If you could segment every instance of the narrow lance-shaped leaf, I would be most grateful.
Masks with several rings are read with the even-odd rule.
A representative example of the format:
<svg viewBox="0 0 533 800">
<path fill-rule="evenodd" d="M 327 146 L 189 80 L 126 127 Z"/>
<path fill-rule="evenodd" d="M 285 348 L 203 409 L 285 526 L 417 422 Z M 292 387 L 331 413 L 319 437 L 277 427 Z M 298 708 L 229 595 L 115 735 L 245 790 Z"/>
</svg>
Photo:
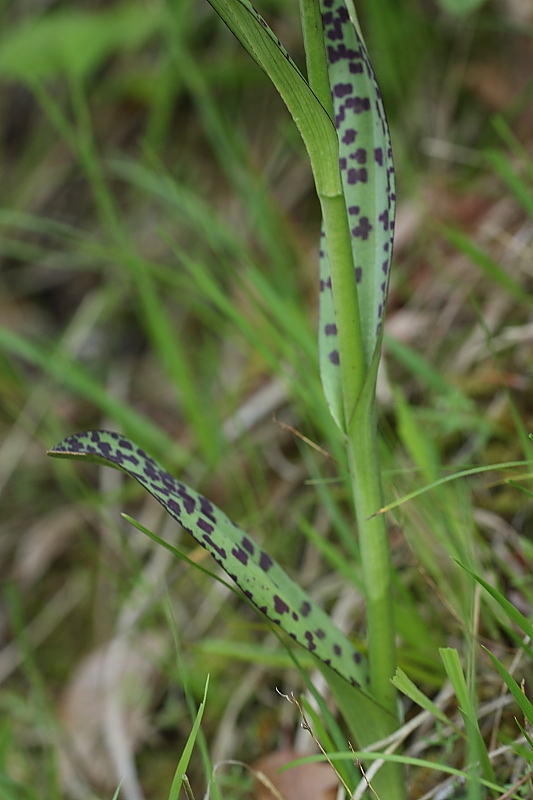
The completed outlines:
<svg viewBox="0 0 533 800">
<path fill-rule="evenodd" d="M 308 151 L 318 194 L 339 194 L 342 190 L 336 160 L 337 146 L 335 132 L 332 121 L 287 51 L 265 21 L 248 0 L 208 0 L 212 6 L 259 66 L 264 70 L 274 84 L 299 130 Z"/>
<path fill-rule="evenodd" d="M 337 630 L 327 615 L 283 570 L 279 565 L 217 507 L 207 499 L 168 473 L 140 448 L 123 436 L 109 431 L 91 431 L 70 436 L 47 452 L 50 456 L 82 459 L 118 468 L 137 480 L 194 539 L 212 555 L 215 560 L 237 584 L 244 594 L 258 609 L 296 641 L 353 685 L 364 687 L 366 676 L 360 655 L 346 637 Z"/>
<path fill-rule="evenodd" d="M 335 125 L 338 134 L 340 171 L 351 235 L 354 271 L 360 316 L 365 361 L 367 368 L 380 341 L 385 302 L 387 293 L 394 231 L 395 194 L 391 144 L 381 95 L 356 18 L 351 0 L 321 0 L 322 18 Z M 322 234 L 320 246 L 319 356 L 323 388 L 334 419 L 342 427 L 342 397 L 336 322 L 334 310 L 326 241 Z"/>
</svg>

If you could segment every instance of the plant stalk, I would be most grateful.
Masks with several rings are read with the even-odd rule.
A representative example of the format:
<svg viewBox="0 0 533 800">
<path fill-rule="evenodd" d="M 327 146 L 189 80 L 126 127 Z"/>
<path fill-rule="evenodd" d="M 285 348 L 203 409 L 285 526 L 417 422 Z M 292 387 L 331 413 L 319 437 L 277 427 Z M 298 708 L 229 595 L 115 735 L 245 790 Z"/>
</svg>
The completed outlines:
<svg viewBox="0 0 533 800">
<path fill-rule="evenodd" d="M 374 397 L 365 398 L 372 393 L 365 386 L 350 428 L 347 450 L 353 499 L 355 507 L 365 595 L 370 686 L 370 694 L 397 719 L 396 693 L 391 681 L 396 669 L 390 554 L 387 528 L 384 515 L 371 516 L 384 505 L 383 498 L 377 440 L 376 410 Z"/>
<path fill-rule="evenodd" d="M 381 347 L 379 342 L 370 364 L 365 363 L 360 316 L 349 227 L 344 192 L 334 196 L 322 194 L 317 184 L 322 210 L 327 245 L 339 346 L 347 450 L 352 492 L 355 509 L 365 592 L 369 669 L 369 693 L 381 707 L 365 708 L 365 717 L 372 716 L 374 733 L 378 729 L 383 737 L 393 732 L 399 725 L 396 692 L 391 682 L 396 666 L 389 541 L 384 515 L 371 516 L 384 505 L 377 439 L 375 388 Z M 311 87 L 331 118 L 332 111 L 319 0 L 301 0 L 300 7 L 306 53 L 308 78 Z M 382 800 L 400 800 L 406 796 L 401 765 L 385 764 L 376 776 L 372 785 Z M 370 743 L 365 731 L 361 737 L 360 719 L 352 719 L 350 727 L 358 732 L 363 746 Z M 333 680 L 332 687 L 337 699 L 342 698 L 343 690 Z M 331 170 L 339 167 L 331 163 Z"/>
</svg>

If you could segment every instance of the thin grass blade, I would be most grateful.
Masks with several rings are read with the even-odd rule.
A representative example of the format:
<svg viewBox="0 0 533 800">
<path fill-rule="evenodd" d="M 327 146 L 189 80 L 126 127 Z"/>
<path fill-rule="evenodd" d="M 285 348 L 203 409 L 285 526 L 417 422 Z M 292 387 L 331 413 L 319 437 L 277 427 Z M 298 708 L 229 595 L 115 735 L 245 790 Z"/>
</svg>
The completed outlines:
<svg viewBox="0 0 533 800">
<path fill-rule="evenodd" d="M 209 683 L 209 675 L 205 684 L 203 699 L 201 703 L 190 733 L 175 771 L 174 777 L 170 788 L 168 800 L 177 800 L 183 783 L 183 778 L 188 766 L 194 745 L 196 741 L 205 708 Z"/>
<path fill-rule="evenodd" d="M 440 648 L 439 650 L 445 670 L 452 685 L 459 704 L 459 709 L 464 721 L 467 737 L 474 759 L 479 762 L 482 774 L 486 781 L 494 782 L 494 774 L 483 738 L 481 734 L 472 699 L 470 695 L 457 652 L 454 648 Z"/>
<path fill-rule="evenodd" d="M 489 593 L 502 609 L 508 618 L 514 622 L 533 643 L 533 625 L 519 612 L 517 608 L 504 597 L 500 592 L 481 577 L 463 564 L 456 562 L 469 574 Z"/>
<path fill-rule="evenodd" d="M 501 663 L 485 646 L 484 649 L 487 653 L 493 664 L 523 713 L 529 725 L 533 727 L 533 705 L 529 700 L 513 678 Z"/>
<path fill-rule="evenodd" d="M 399 667 L 393 679 L 393 683 L 395 687 L 423 709 L 428 712 L 445 725 L 450 725 L 450 721 L 442 711 L 416 686 Z"/>
</svg>

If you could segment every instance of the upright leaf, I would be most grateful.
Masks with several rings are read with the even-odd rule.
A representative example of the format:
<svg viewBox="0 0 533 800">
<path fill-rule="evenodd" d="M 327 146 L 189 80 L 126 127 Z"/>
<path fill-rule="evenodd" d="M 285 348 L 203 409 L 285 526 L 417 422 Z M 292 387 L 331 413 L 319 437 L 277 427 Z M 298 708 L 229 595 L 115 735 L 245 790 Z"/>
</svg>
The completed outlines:
<svg viewBox="0 0 533 800">
<path fill-rule="evenodd" d="M 357 292 L 365 362 L 367 368 L 380 341 L 385 302 L 387 293 L 393 240 L 395 202 L 394 171 L 389 133 L 381 95 L 357 21 L 351 0 L 321 0 L 322 17 L 335 125 L 338 137 L 339 165 L 351 235 L 354 276 Z M 320 247 L 320 283 L 319 348 L 321 377 L 327 400 L 335 420 L 342 428 L 342 403 L 336 321 L 334 313 L 327 244 L 323 235 Z"/>
<path fill-rule="evenodd" d="M 285 48 L 265 21 L 248 0 L 209 0 L 209 2 L 257 64 L 264 70 L 274 84 L 298 128 L 308 152 L 318 193 L 322 192 L 332 194 L 340 190 L 340 180 L 335 163 L 337 147 L 335 133 L 330 117 L 310 88 L 307 82 Z"/>
</svg>

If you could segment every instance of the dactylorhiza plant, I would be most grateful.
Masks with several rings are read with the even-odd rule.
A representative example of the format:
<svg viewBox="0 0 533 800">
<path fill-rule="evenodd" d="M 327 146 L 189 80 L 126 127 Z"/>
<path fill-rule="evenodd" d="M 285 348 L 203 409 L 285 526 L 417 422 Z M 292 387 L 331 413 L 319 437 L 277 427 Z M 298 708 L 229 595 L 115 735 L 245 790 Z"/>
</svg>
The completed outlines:
<svg viewBox="0 0 533 800">
<path fill-rule="evenodd" d="M 319 362 L 325 398 L 346 448 L 356 515 L 367 616 L 368 656 L 365 660 L 329 618 L 272 558 L 210 501 L 168 473 L 132 441 L 116 432 L 91 431 L 70 436 L 49 451 L 51 456 L 82 459 L 113 466 L 134 477 L 210 553 L 256 608 L 316 657 L 359 749 L 393 732 L 398 726 L 396 694 L 391 682 L 395 669 L 394 634 L 388 540 L 383 516 L 374 514 L 383 504 L 377 448 L 375 394 L 393 238 L 395 195 L 391 147 L 383 104 L 351 0 L 300 0 L 308 78 L 304 77 L 267 24 L 247 0 L 210 0 L 212 6 L 274 83 L 300 131 L 308 153 L 323 216 L 320 247 Z M 381 799 L 400 800 L 404 795 L 403 778 L 397 764 L 388 763 L 376 774 L 373 785 Z"/>
</svg>

